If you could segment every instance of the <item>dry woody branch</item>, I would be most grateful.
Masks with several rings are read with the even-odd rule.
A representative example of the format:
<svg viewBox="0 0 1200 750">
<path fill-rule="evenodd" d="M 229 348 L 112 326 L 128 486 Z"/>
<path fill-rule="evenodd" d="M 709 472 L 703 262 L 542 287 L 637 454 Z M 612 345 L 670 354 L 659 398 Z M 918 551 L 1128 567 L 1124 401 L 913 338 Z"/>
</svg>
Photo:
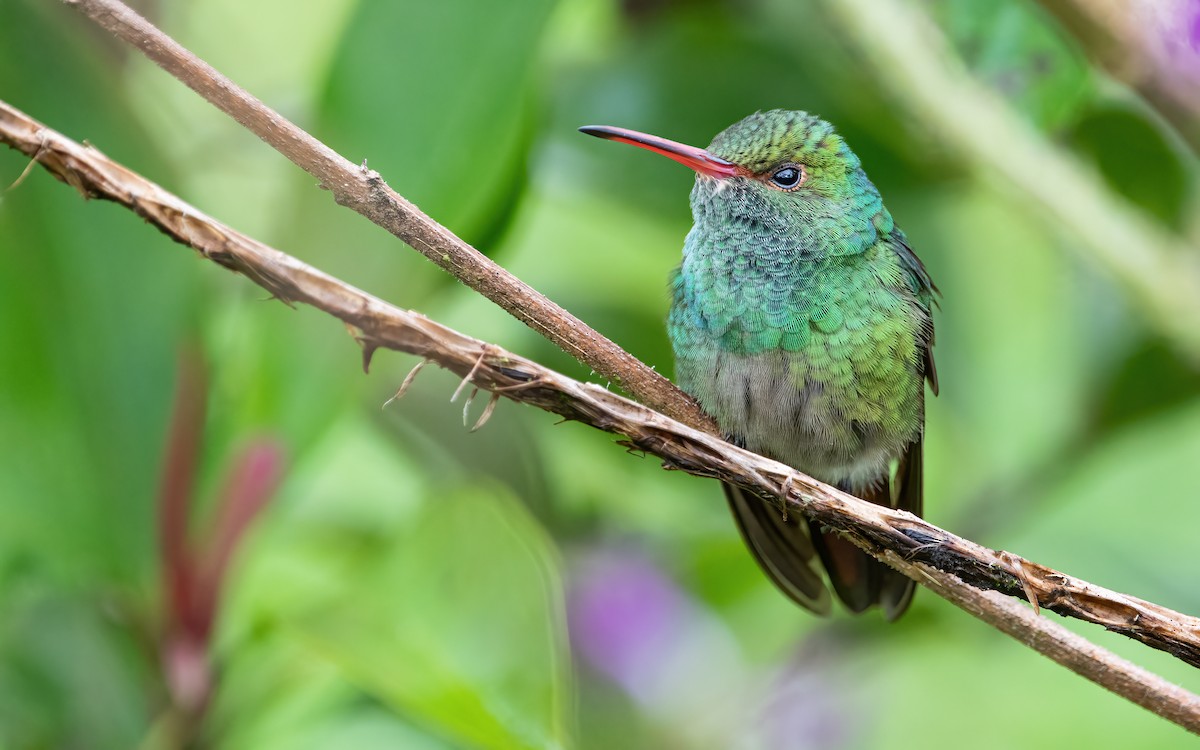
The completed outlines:
<svg viewBox="0 0 1200 750">
<path fill-rule="evenodd" d="M 264 104 L 173 40 L 122 3 L 109 0 L 64 0 L 111 33 L 123 39 L 318 180 L 320 188 L 330 191 L 337 203 L 354 210 L 426 256 L 430 260 L 595 371 L 661 412 L 694 426 L 712 430 L 715 425 L 686 394 L 611 341 L 492 261 L 395 192 L 372 170 L 361 169 Z"/>
<path fill-rule="evenodd" d="M 24 153 L 86 197 L 99 197 L 126 206 L 179 242 L 197 250 L 203 257 L 244 275 L 282 301 L 311 305 L 343 321 L 363 346 L 365 365 L 378 347 L 416 354 L 460 375 L 467 386 L 538 407 L 623 437 L 628 445 L 664 459 L 668 467 L 737 484 L 783 503 L 831 528 L 970 613 L 1083 676 L 1200 735 L 1200 698 L 1094 645 L 1003 595 L 1029 599 L 1035 606 L 1106 627 L 1200 667 L 1200 619 L 1105 589 L 1007 553 L 987 549 L 908 514 L 861 501 L 778 463 L 736 447 L 593 384 L 580 383 L 498 347 L 458 333 L 419 314 L 401 310 L 213 220 L 160 187 L 112 161 L 94 148 L 83 146 L 47 128 L 0 101 L 0 140 Z"/>
</svg>

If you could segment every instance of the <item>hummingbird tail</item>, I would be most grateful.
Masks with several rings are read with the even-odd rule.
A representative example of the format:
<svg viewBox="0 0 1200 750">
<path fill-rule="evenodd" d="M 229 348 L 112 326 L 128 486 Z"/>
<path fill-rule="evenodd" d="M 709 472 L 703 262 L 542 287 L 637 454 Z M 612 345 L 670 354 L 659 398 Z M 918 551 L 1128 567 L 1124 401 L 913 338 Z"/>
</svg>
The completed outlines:
<svg viewBox="0 0 1200 750">
<path fill-rule="evenodd" d="M 809 522 L 813 543 L 829 576 L 831 586 L 849 610 L 858 613 L 878 603 L 889 622 L 896 620 L 906 611 L 914 595 L 916 584 L 906 576 L 871 557 L 848 541 L 832 533 L 823 533 L 819 524 Z M 894 481 L 887 482 L 856 492 L 846 488 L 842 489 L 868 501 L 921 515 L 923 508 L 923 435 L 909 445 L 901 457 Z"/>
<path fill-rule="evenodd" d="M 786 516 L 783 510 L 735 486 L 723 484 L 729 505 L 745 543 L 762 569 L 780 590 L 801 606 L 819 615 L 828 615 L 831 610 L 831 596 L 812 564 L 816 554 L 807 529 L 799 518 Z"/>
<path fill-rule="evenodd" d="M 831 586 L 848 609 L 855 613 L 860 613 L 879 602 L 884 566 L 849 541 L 832 532 L 823 532 L 820 523 L 808 521 L 814 545 L 828 574 Z M 883 505 L 890 505 L 890 489 L 887 483 L 855 492 L 843 487 L 839 488 L 865 500 Z"/>
</svg>

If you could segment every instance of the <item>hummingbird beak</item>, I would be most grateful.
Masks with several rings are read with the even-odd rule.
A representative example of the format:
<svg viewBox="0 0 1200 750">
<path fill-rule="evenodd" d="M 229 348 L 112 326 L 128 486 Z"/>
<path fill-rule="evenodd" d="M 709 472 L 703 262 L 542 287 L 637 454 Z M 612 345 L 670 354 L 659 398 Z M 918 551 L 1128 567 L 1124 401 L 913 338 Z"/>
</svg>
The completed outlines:
<svg viewBox="0 0 1200 750">
<path fill-rule="evenodd" d="M 622 128 L 607 126 L 583 126 L 579 131 L 596 137 L 629 144 L 652 151 L 678 162 L 704 175 L 715 178 L 726 178 L 748 175 L 748 171 L 740 166 L 716 156 L 705 150 L 666 139 Z"/>
</svg>

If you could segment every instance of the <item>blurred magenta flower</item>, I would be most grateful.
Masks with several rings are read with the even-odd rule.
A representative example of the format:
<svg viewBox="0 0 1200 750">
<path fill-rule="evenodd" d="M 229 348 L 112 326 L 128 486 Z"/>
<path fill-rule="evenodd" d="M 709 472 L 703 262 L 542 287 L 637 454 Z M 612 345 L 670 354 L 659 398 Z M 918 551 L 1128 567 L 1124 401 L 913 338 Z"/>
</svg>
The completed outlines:
<svg viewBox="0 0 1200 750">
<path fill-rule="evenodd" d="M 574 564 L 568 592 L 568 615 L 572 646 L 585 663 L 623 689 L 649 718 L 676 735 L 679 746 L 785 750 L 834 749 L 853 746 L 871 722 L 864 719 L 869 702 L 860 691 L 870 688 L 870 681 L 852 679 L 846 671 L 842 642 L 822 630 L 803 640 L 787 664 L 762 666 L 748 662 L 728 627 L 716 613 L 694 598 L 644 555 L 626 548 L 609 548 L 586 553 Z"/>
</svg>

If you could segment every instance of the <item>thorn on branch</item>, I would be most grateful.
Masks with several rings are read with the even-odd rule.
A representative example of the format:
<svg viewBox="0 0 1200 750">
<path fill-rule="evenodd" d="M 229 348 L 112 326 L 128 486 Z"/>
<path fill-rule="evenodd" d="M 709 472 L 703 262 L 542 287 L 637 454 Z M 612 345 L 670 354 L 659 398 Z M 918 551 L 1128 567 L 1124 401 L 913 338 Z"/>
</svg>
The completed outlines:
<svg viewBox="0 0 1200 750">
<path fill-rule="evenodd" d="M 397 391 L 391 398 L 387 399 L 381 407 L 381 410 L 386 408 L 390 403 L 403 397 L 415 379 L 416 376 L 429 361 L 428 359 L 421 359 L 410 371 L 405 377 Z"/>
<path fill-rule="evenodd" d="M 364 341 L 360 341 L 362 348 L 362 366 L 364 373 L 368 373 L 370 364 L 374 354 L 377 349 L 376 345 Z"/>
<path fill-rule="evenodd" d="M 364 373 L 369 373 L 369 368 L 374 354 L 378 346 L 368 339 L 362 330 L 358 327 L 348 322 L 343 322 L 347 331 L 362 348 L 362 365 Z M 263 285 L 268 291 L 272 291 L 272 299 L 278 299 L 286 304 L 290 307 L 293 306 L 285 299 L 281 298 L 278 294 L 274 292 L 272 286 L 268 285 Z M 252 279 L 255 277 L 245 274 Z M 239 268 L 239 272 L 246 273 Z"/>
</svg>

